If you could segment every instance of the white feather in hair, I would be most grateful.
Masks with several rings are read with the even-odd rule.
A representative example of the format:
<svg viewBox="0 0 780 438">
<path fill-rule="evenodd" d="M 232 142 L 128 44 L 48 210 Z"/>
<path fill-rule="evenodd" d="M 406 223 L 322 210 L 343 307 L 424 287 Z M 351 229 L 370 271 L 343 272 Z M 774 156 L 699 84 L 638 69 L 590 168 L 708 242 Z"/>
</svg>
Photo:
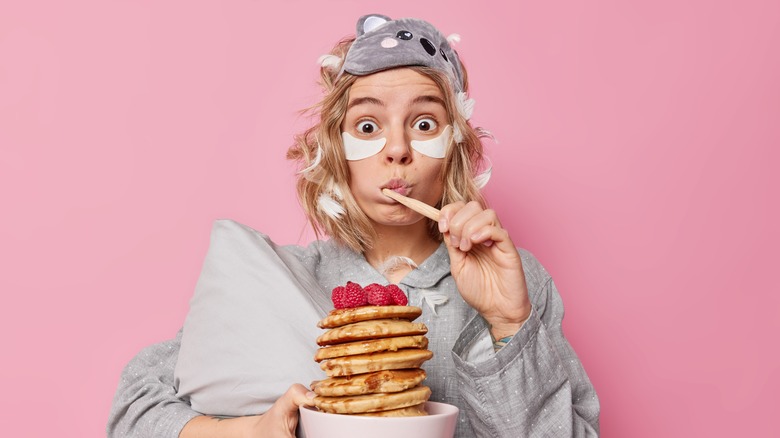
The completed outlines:
<svg viewBox="0 0 780 438">
<path fill-rule="evenodd" d="M 453 137 L 456 143 L 462 143 L 464 139 L 464 137 L 459 125 L 455 124 L 454 123 L 453 136 Z"/>
<path fill-rule="evenodd" d="M 298 172 L 299 174 L 303 174 L 308 172 L 314 169 L 320 162 L 322 158 L 322 156 L 323 150 L 317 141 L 318 145 L 317 152 L 315 157 L 311 164 Z"/>
<path fill-rule="evenodd" d="M 492 175 L 492 165 L 486 169 L 474 178 L 474 182 L 478 189 L 482 189 L 486 186 Z"/>
<path fill-rule="evenodd" d="M 458 92 L 456 96 L 456 105 L 459 112 L 466 120 L 469 120 L 472 116 L 475 104 L 475 100 L 467 97 L 466 92 Z"/>
<path fill-rule="evenodd" d="M 335 200 L 327 193 L 321 193 L 318 198 L 318 209 L 324 213 L 334 219 L 339 219 L 343 215 L 345 211 L 343 206 Z"/>
<path fill-rule="evenodd" d="M 499 142 L 496 137 L 492 134 L 492 132 L 480 127 L 476 128 L 475 129 L 476 133 L 479 138 L 489 138 L 497 144 L 499 143 Z"/>
<path fill-rule="evenodd" d="M 343 195 L 341 190 L 339 186 L 335 183 L 335 182 L 332 178 L 327 182 L 327 187 L 325 191 L 333 194 L 337 200 L 341 200 L 343 199 Z"/>
<path fill-rule="evenodd" d="M 342 63 L 342 59 L 335 55 L 330 54 L 326 54 L 319 57 L 318 62 L 322 67 L 330 69 L 334 71 L 340 69 Z"/>
</svg>

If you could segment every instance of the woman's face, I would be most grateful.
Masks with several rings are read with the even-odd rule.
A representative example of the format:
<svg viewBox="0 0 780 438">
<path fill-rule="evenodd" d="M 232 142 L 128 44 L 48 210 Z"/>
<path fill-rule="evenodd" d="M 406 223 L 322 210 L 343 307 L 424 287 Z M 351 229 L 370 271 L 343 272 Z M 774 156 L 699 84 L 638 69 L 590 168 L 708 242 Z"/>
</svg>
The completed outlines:
<svg viewBox="0 0 780 438">
<path fill-rule="evenodd" d="M 399 68 L 359 77 L 349 91 L 348 108 L 341 128 L 345 142 L 350 174 L 350 189 L 359 206 L 374 223 L 384 225 L 410 225 L 420 221 L 423 217 L 382 194 L 382 188 L 388 188 L 431 205 L 438 203 L 443 194 L 443 184 L 440 177 L 443 170 L 443 158 L 433 158 L 449 144 L 449 119 L 442 92 L 433 80 L 411 69 Z"/>
</svg>

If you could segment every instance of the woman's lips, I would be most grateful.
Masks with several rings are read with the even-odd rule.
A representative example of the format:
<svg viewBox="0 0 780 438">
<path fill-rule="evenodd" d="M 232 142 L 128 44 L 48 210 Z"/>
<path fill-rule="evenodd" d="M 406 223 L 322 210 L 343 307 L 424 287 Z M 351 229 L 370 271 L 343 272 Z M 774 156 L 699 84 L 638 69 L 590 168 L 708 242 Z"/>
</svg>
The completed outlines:
<svg viewBox="0 0 780 438">
<path fill-rule="evenodd" d="M 390 180 L 380 187 L 380 191 L 385 188 L 389 189 L 398 193 L 404 196 L 408 196 L 408 195 L 411 190 L 411 184 L 404 180 L 399 178 L 395 178 Z"/>
</svg>

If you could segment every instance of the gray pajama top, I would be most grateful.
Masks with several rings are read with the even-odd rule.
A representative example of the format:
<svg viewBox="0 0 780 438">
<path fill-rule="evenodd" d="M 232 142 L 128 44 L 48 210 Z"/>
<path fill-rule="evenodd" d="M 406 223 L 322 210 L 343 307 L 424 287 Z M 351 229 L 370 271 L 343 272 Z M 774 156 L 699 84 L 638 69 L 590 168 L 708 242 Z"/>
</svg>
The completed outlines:
<svg viewBox="0 0 780 438">
<path fill-rule="evenodd" d="M 494 354 L 486 321 L 460 297 L 450 272 L 449 256 L 443 244 L 428 259 L 405 277 L 398 285 L 409 295 L 409 304 L 421 307 L 424 314 L 416 321 L 425 323 L 428 328 L 429 348 L 435 356 L 423 366 L 428 376 L 424 384 L 432 389 L 431 400 L 453 404 L 461 408 L 456 437 L 593 437 L 599 434 L 599 400 L 590 381 L 574 351 L 563 335 L 561 325 L 564 312 L 562 300 L 549 274 L 530 252 L 520 249 L 528 289 L 533 308 L 530 318 L 506 346 Z M 176 396 L 174 373 L 182 334 L 180 330 L 176 338 L 144 348 L 124 369 L 113 402 L 107 426 L 107 437 L 136 437 L 175 438 L 189 419 L 201 415 Z M 364 286 L 371 283 L 387 284 L 387 280 L 359 254 L 329 241 L 315 241 L 306 247 L 294 246 L 283 247 L 306 265 L 326 291 L 352 280 Z M 432 302 L 445 296 L 446 302 L 432 307 Z"/>
</svg>

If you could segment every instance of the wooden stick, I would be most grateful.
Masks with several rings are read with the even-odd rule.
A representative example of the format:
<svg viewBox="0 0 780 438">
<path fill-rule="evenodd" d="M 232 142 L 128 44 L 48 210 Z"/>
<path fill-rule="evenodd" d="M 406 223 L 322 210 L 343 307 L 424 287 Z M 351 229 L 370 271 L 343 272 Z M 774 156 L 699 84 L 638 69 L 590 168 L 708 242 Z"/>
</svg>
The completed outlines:
<svg viewBox="0 0 780 438">
<path fill-rule="evenodd" d="M 414 211 L 419 213 L 428 218 L 438 222 L 440 215 L 440 211 L 437 209 L 418 200 L 404 196 L 392 190 L 386 188 L 382 189 L 382 193 Z"/>
</svg>

